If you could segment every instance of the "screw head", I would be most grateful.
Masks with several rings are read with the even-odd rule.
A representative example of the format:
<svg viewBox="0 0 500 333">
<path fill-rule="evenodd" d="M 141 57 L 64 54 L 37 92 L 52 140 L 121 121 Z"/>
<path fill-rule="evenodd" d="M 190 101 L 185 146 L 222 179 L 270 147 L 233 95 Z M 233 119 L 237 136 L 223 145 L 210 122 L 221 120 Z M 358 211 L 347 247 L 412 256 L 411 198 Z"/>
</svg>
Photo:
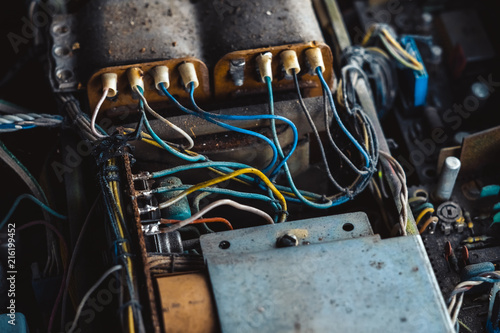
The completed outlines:
<svg viewBox="0 0 500 333">
<path fill-rule="evenodd" d="M 280 248 L 285 247 L 290 247 L 297 246 L 299 242 L 296 236 L 292 234 L 286 234 L 282 236 L 277 238 L 276 245 L 276 246 Z"/>
</svg>

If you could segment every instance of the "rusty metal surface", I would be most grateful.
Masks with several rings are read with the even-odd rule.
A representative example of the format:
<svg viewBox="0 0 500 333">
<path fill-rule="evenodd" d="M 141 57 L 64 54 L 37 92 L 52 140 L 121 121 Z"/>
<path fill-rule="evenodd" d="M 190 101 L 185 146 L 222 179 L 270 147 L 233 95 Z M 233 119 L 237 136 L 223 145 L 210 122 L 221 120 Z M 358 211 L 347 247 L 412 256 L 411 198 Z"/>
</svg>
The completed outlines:
<svg viewBox="0 0 500 333">
<path fill-rule="evenodd" d="M 120 0 L 98 0 L 96 1 L 87 1 L 79 13 L 78 19 L 79 21 L 80 65 L 81 72 L 88 75 L 101 68 L 132 63 L 149 62 L 157 60 L 190 57 L 202 58 L 202 43 L 194 1 L 174 0 L 151 1 L 145 0 L 126 1 Z"/>
<path fill-rule="evenodd" d="M 171 59 L 191 56 L 203 60 L 211 69 L 223 55 L 233 51 L 313 41 L 324 41 L 310 1 L 296 0 L 283 0 L 267 1 L 263 0 L 249 1 L 242 0 L 210 1 L 165 0 L 155 1 L 139 0 L 133 1 L 111 0 L 88 1 L 82 8 L 78 18 L 79 22 L 80 66 L 83 73 L 91 73 L 101 68 L 130 63 L 147 62 L 163 59 Z"/>
<path fill-rule="evenodd" d="M 265 47 L 314 41 L 323 41 L 323 37 L 310 0 L 256 0 L 252 1 L 244 0 L 206 0 L 198 2 L 197 13 L 200 24 L 203 28 L 201 38 L 204 42 L 204 49 L 205 61 L 210 67 L 226 54 L 238 50 L 247 50 Z"/>
<path fill-rule="evenodd" d="M 133 113 L 137 112 L 138 99 L 134 99 L 127 75 L 127 70 L 131 68 L 138 68 L 143 72 L 144 90 L 144 95 L 151 105 L 166 101 L 166 97 L 156 89 L 152 75 L 151 70 L 157 66 L 166 66 L 169 70 L 169 77 L 171 84 L 169 88 L 170 93 L 183 99 L 188 99 L 189 93 L 185 88 L 178 70 L 178 66 L 184 62 L 188 62 L 193 64 L 196 71 L 199 85 L 194 93 L 196 100 L 203 101 L 209 98 L 210 94 L 209 74 L 206 65 L 198 59 L 190 57 L 176 59 L 127 65 L 104 68 L 93 74 L 87 85 L 87 91 L 90 109 L 92 111 L 102 95 L 102 81 L 101 76 L 105 73 L 113 73 L 117 74 L 117 96 L 111 99 L 107 98 L 103 103 L 101 107 L 102 113 L 110 109 Z"/>
<path fill-rule="evenodd" d="M 135 231 L 138 239 L 140 254 L 138 257 L 142 264 L 143 270 L 136 270 L 143 275 L 147 291 L 147 298 L 149 302 L 148 310 L 143 309 L 143 313 L 150 313 L 152 326 L 155 333 L 160 333 L 160 322 L 159 322 L 156 304 L 155 294 L 152 281 L 150 274 L 150 269 L 142 227 L 140 216 L 136 199 L 132 198 L 131 202 L 133 211 L 136 229 L 130 232 Z M 123 157 L 129 194 L 130 193 L 135 193 L 135 190 L 129 157 L 126 153 Z"/>
<path fill-rule="evenodd" d="M 228 98 L 233 98 L 241 96 L 266 92 L 266 84 L 263 83 L 256 70 L 258 66 L 255 60 L 259 54 L 270 52 L 272 55 L 273 91 L 294 90 L 294 83 L 291 76 L 286 77 L 283 71 L 283 64 L 280 58 L 280 53 L 286 50 L 292 50 L 296 52 L 301 69 L 299 75 L 299 83 L 304 92 L 305 96 L 322 96 L 322 88 L 318 78 L 312 71 L 306 60 L 305 51 L 310 48 L 320 48 L 325 64 L 324 79 L 334 91 L 336 87 L 336 80 L 333 68 L 333 57 L 330 49 L 326 44 L 314 41 L 306 43 L 281 45 L 273 47 L 267 47 L 248 50 L 234 51 L 223 56 L 217 63 L 214 70 L 214 90 L 215 98 L 221 100 Z M 243 61 L 245 65 L 243 69 L 243 78 L 241 86 L 237 86 L 230 74 L 231 68 L 231 64 L 237 61 Z"/>
<path fill-rule="evenodd" d="M 480 173 L 482 169 L 492 162 L 494 161 L 498 161 L 498 156 L 500 156 L 500 126 L 470 135 L 464 138 L 460 158 L 462 165 L 460 175 L 464 175 L 473 172 Z"/>
</svg>

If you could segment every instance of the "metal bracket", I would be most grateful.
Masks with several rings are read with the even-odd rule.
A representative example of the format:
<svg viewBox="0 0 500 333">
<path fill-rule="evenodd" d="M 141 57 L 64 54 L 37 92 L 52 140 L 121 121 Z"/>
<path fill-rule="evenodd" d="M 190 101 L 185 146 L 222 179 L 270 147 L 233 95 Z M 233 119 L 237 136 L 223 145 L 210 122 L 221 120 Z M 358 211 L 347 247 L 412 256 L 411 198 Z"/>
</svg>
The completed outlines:
<svg viewBox="0 0 500 333">
<path fill-rule="evenodd" d="M 77 62 L 77 51 L 79 48 L 76 35 L 76 20 L 74 16 L 70 15 L 56 15 L 53 18 L 50 28 L 50 33 L 53 42 L 49 57 L 50 59 L 49 74 L 49 78 L 54 92 L 72 92 L 77 91 L 79 83 L 76 70 Z"/>
</svg>

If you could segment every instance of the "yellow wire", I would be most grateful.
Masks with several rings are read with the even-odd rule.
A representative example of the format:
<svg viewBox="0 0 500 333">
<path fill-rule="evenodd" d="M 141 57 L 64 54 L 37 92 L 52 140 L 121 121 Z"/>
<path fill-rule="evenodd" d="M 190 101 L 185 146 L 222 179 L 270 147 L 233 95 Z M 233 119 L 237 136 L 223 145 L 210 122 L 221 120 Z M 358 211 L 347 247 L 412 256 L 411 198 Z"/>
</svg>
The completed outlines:
<svg viewBox="0 0 500 333">
<path fill-rule="evenodd" d="M 421 211 L 416 220 L 416 225 L 418 225 L 422 218 L 428 213 L 434 213 L 434 208 L 430 207 L 429 208 L 425 208 L 425 209 Z"/>
<path fill-rule="evenodd" d="M 406 57 L 408 58 L 408 60 L 414 64 L 416 68 L 416 70 L 420 71 L 423 69 L 423 65 L 414 57 L 411 55 L 403 48 L 401 46 L 386 29 L 381 29 L 382 32 L 389 42 Z"/>
<path fill-rule="evenodd" d="M 361 44 L 363 46 L 369 41 L 375 29 L 375 27 L 373 24 L 367 31 L 367 32 L 362 41 Z"/>
<path fill-rule="evenodd" d="M 369 150 L 369 146 L 370 147 L 368 134 L 366 126 L 363 126 L 363 134 L 365 142 L 365 147 L 366 145 L 367 150 Z M 356 114 L 357 117 L 360 122 L 364 122 L 363 121 L 362 117 L 358 114 Z"/>
<path fill-rule="evenodd" d="M 419 234 L 422 234 L 432 222 L 437 222 L 438 220 L 439 219 L 435 216 L 431 216 L 423 225 L 419 230 Z"/>
<path fill-rule="evenodd" d="M 284 197 L 281 193 L 267 177 L 267 176 L 257 169 L 253 168 L 244 168 L 222 176 L 200 183 L 189 188 L 183 191 L 178 195 L 160 204 L 161 207 L 165 207 L 194 192 L 204 188 L 209 187 L 227 180 L 232 179 L 240 175 L 250 173 L 255 175 L 259 177 L 269 188 L 277 198 L 281 204 L 283 212 L 281 215 L 279 222 L 284 222 L 286 218 L 287 205 Z"/>
<path fill-rule="evenodd" d="M 427 199 L 423 197 L 419 196 L 415 196 L 411 198 L 407 201 L 410 203 L 411 203 L 419 201 L 423 202 L 427 201 Z"/>
<path fill-rule="evenodd" d="M 381 39 L 385 38 L 396 50 L 400 52 L 402 56 L 406 57 L 412 65 L 404 61 L 400 61 L 406 66 L 418 71 L 420 71 L 424 68 L 422 63 L 418 61 L 415 57 L 411 55 L 398 43 L 386 28 L 381 28 L 380 30 L 382 33 Z M 366 45 L 372 36 L 375 30 L 375 25 L 372 25 L 367 31 L 361 43 L 362 46 Z M 378 52 L 378 50 L 375 50 L 377 48 L 370 48 Z M 396 57 L 393 53 L 392 56 Z M 388 45 L 385 46 L 388 47 Z"/>
<path fill-rule="evenodd" d="M 386 58 L 389 59 L 389 57 L 385 51 L 378 47 L 368 47 L 365 49 L 370 50 L 376 52 L 380 54 Z"/>
<path fill-rule="evenodd" d="M 149 144 L 159 148 L 163 148 L 155 141 L 150 139 L 145 138 L 141 138 L 141 140 Z M 220 175 L 226 175 L 228 174 L 221 171 L 214 168 L 207 168 L 210 170 Z M 248 186 L 253 186 L 252 184 L 240 179 L 236 178 L 234 180 L 239 182 Z M 282 194 L 285 195 L 292 197 L 296 197 L 297 196 L 293 193 L 285 191 L 281 191 Z M 197 155 L 197 153 L 192 151 L 187 150 L 183 150 L 187 153 L 191 155 Z M 315 198 L 308 196 L 305 195 L 304 198 L 305 198 L 312 201 L 316 200 Z M 131 129 L 125 129 L 128 131 L 134 131 Z M 143 133 L 144 136 L 148 136 L 147 134 Z"/>
<path fill-rule="evenodd" d="M 111 188 L 113 196 L 115 197 L 118 211 L 114 211 L 115 219 L 116 217 L 119 233 L 121 238 L 124 239 L 125 235 L 124 234 L 123 227 L 120 222 L 123 217 L 123 211 L 119 194 L 118 186 L 116 181 L 110 181 L 109 184 Z M 133 314 L 133 308 L 131 304 L 128 308 L 128 323 L 130 332 L 135 333 L 135 328 Z M 130 277 L 131 281 L 133 281 L 133 271 L 132 262 L 130 257 L 126 257 L 126 261 L 127 271 Z M 129 252 L 128 242 L 122 242 L 122 246 L 125 252 Z M 111 166 L 113 166 L 116 164 L 114 158 L 107 163 Z"/>
</svg>

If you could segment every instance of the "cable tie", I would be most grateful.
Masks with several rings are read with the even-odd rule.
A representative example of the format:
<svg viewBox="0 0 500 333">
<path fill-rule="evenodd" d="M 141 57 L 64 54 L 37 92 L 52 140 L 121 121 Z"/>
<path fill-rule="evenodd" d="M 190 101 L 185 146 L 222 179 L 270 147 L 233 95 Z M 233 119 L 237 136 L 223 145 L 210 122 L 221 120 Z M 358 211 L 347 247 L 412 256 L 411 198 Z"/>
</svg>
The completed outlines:
<svg viewBox="0 0 500 333">
<path fill-rule="evenodd" d="M 131 300 L 123 304 L 119 307 L 118 313 L 122 312 L 122 311 L 130 306 L 132 306 L 137 309 L 142 311 L 142 305 L 136 300 Z"/>
<path fill-rule="evenodd" d="M 135 255 L 128 252 L 123 252 L 125 253 L 121 253 L 119 257 L 128 258 L 134 258 L 135 256 Z"/>
<path fill-rule="evenodd" d="M 118 244 L 128 243 L 128 239 L 123 238 L 119 238 L 121 239 L 118 239 L 113 242 L 115 246 L 120 245 Z"/>
<path fill-rule="evenodd" d="M 288 217 L 289 216 L 289 212 L 284 210 L 280 210 L 276 211 L 276 214 L 284 214 Z"/>
</svg>

